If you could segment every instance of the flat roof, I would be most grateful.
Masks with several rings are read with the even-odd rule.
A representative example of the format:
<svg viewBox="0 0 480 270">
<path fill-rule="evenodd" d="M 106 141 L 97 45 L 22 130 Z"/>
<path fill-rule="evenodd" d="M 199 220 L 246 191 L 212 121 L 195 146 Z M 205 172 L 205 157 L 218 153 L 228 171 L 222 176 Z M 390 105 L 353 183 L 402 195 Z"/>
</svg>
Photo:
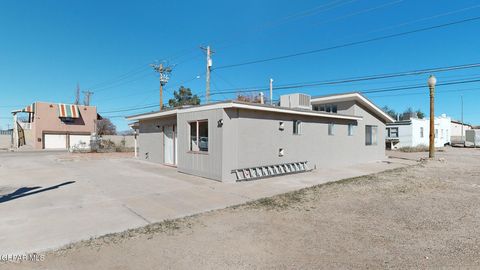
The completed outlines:
<svg viewBox="0 0 480 270">
<path fill-rule="evenodd" d="M 334 94 L 314 97 L 310 100 L 312 104 L 321 104 L 329 102 L 333 102 L 346 101 L 354 100 L 359 102 L 365 106 L 369 108 L 380 117 L 388 123 L 396 121 L 389 115 L 367 98 L 359 92 L 347 92 L 349 93 L 338 94 Z"/>
<path fill-rule="evenodd" d="M 321 112 L 310 110 L 298 109 L 274 106 L 263 104 L 249 103 L 237 101 L 230 101 L 232 100 L 194 106 L 187 106 L 142 114 L 134 115 L 126 117 L 126 120 L 133 121 L 158 118 L 171 116 L 179 113 L 183 113 L 216 109 L 221 109 L 234 108 L 252 110 L 269 112 L 300 115 L 337 119 L 356 120 L 362 120 L 363 118 L 359 116 L 341 114 Z"/>
</svg>

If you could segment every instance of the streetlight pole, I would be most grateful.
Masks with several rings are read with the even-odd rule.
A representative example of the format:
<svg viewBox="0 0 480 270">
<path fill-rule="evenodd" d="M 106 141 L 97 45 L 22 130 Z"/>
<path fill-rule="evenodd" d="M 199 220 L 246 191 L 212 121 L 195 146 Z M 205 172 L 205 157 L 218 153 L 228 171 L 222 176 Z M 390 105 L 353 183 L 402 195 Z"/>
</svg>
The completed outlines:
<svg viewBox="0 0 480 270">
<path fill-rule="evenodd" d="M 435 76 L 431 75 L 428 80 L 427 82 L 429 87 L 430 93 L 430 123 L 429 144 L 429 158 L 434 158 L 435 149 L 434 140 L 435 136 L 434 125 L 434 117 L 435 119 L 434 110 L 434 95 L 435 87 L 437 80 Z"/>
<path fill-rule="evenodd" d="M 464 125 L 463 108 L 463 95 L 461 95 L 461 139 L 464 147 L 465 147 L 464 132 Z"/>
</svg>

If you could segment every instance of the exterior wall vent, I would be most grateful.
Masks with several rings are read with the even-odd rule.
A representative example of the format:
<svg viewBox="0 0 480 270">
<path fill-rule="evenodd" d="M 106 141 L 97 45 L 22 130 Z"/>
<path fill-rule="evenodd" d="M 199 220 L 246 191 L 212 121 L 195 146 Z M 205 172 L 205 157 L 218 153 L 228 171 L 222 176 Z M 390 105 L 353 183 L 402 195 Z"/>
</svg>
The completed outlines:
<svg viewBox="0 0 480 270">
<path fill-rule="evenodd" d="M 295 94 L 282 95 L 280 98 L 280 106 L 283 107 L 301 109 L 310 110 L 312 109 L 310 99 L 311 101 L 311 96 L 304 94 L 299 93 L 295 93 Z"/>
</svg>

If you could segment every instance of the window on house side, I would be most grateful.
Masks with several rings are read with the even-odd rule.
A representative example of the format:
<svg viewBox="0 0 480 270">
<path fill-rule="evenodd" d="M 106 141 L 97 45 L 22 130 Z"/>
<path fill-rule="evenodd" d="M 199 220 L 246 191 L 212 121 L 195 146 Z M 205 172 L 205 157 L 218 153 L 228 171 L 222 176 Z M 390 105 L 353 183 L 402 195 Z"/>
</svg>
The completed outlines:
<svg viewBox="0 0 480 270">
<path fill-rule="evenodd" d="M 330 136 L 334 135 L 334 125 L 333 123 L 329 123 L 328 126 L 328 135 L 332 135 Z"/>
<path fill-rule="evenodd" d="M 354 129 L 354 125 L 352 124 L 348 124 L 348 136 L 353 136 Z"/>
<path fill-rule="evenodd" d="M 198 151 L 199 147 L 198 149 L 197 131 L 197 123 L 196 121 L 194 122 L 189 123 L 190 127 L 190 151 Z"/>
<path fill-rule="evenodd" d="M 299 120 L 294 120 L 293 123 L 293 133 L 294 135 L 298 135 L 301 134 L 301 121 Z"/>
<path fill-rule="evenodd" d="M 331 105 L 326 105 L 326 112 L 330 113 L 332 108 L 331 109 Z"/>
<path fill-rule="evenodd" d="M 438 129 L 435 129 L 435 138 L 438 138 Z"/>
<path fill-rule="evenodd" d="M 390 127 L 389 132 L 388 136 L 394 138 L 398 138 L 398 127 L 394 127 L 396 128 L 391 128 Z"/>
<path fill-rule="evenodd" d="M 190 129 L 190 151 L 193 151 L 208 152 L 208 121 L 202 120 L 204 121 L 197 121 L 191 122 L 189 123 Z"/>
<path fill-rule="evenodd" d="M 420 127 L 420 137 L 423 138 L 424 136 L 424 128 L 422 127 Z"/>
<path fill-rule="evenodd" d="M 325 111 L 325 105 L 320 105 L 319 110 L 320 111 Z"/>
<path fill-rule="evenodd" d="M 366 125 L 365 128 L 365 144 L 368 145 L 377 145 L 377 139 L 378 127 L 376 126 L 370 125 Z"/>
<path fill-rule="evenodd" d="M 337 113 L 337 105 L 332 105 L 332 113 Z"/>
</svg>

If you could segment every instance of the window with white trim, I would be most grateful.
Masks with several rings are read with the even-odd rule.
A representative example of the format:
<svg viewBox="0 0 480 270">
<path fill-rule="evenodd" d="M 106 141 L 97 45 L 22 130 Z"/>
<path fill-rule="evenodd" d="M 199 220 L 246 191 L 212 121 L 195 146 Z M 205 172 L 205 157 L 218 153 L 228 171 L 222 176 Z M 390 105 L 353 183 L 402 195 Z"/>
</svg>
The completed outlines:
<svg viewBox="0 0 480 270">
<path fill-rule="evenodd" d="M 391 128 L 387 128 L 387 136 L 390 138 L 398 138 L 399 133 L 398 131 L 398 127 L 389 127 Z"/>
<path fill-rule="evenodd" d="M 348 124 L 348 136 L 353 136 L 354 132 L 354 129 L 355 125 L 353 124 Z"/>
<path fill-rule="evenodd" d="M 190 148 L 189 146 L 190 151 L 197 152 L 208 152 L 208 120 L 201 120 L 197 121 L 189 122 L 190 134 Z"/>
<path fill-rule="evenodd" d="M 312 108 L 313 110 L 318 111 L 332 113 L 337 113 L 338 110 L 337 105 L 333 104 L 324 104 L 320 105 L 313 105 Z"/>
<path fill-rule="evenodd" d="M 378 127 L 374 125 L 366 125 L 365 128 L 365 145 L 377 145 L 377 141 Z"/>
<path fill-rule="evenodd" d="M 301 133 L 301 121 L 299 120 L 294 120 L 293 123 L 293 134 L 296 135 L 300 135 Z"/>
<path fill-rule="evenodd" d="M 329 123 L 328 126 L 328 135 L 333 136 L 334 134 L 334 123 Z"/>
</svg>

